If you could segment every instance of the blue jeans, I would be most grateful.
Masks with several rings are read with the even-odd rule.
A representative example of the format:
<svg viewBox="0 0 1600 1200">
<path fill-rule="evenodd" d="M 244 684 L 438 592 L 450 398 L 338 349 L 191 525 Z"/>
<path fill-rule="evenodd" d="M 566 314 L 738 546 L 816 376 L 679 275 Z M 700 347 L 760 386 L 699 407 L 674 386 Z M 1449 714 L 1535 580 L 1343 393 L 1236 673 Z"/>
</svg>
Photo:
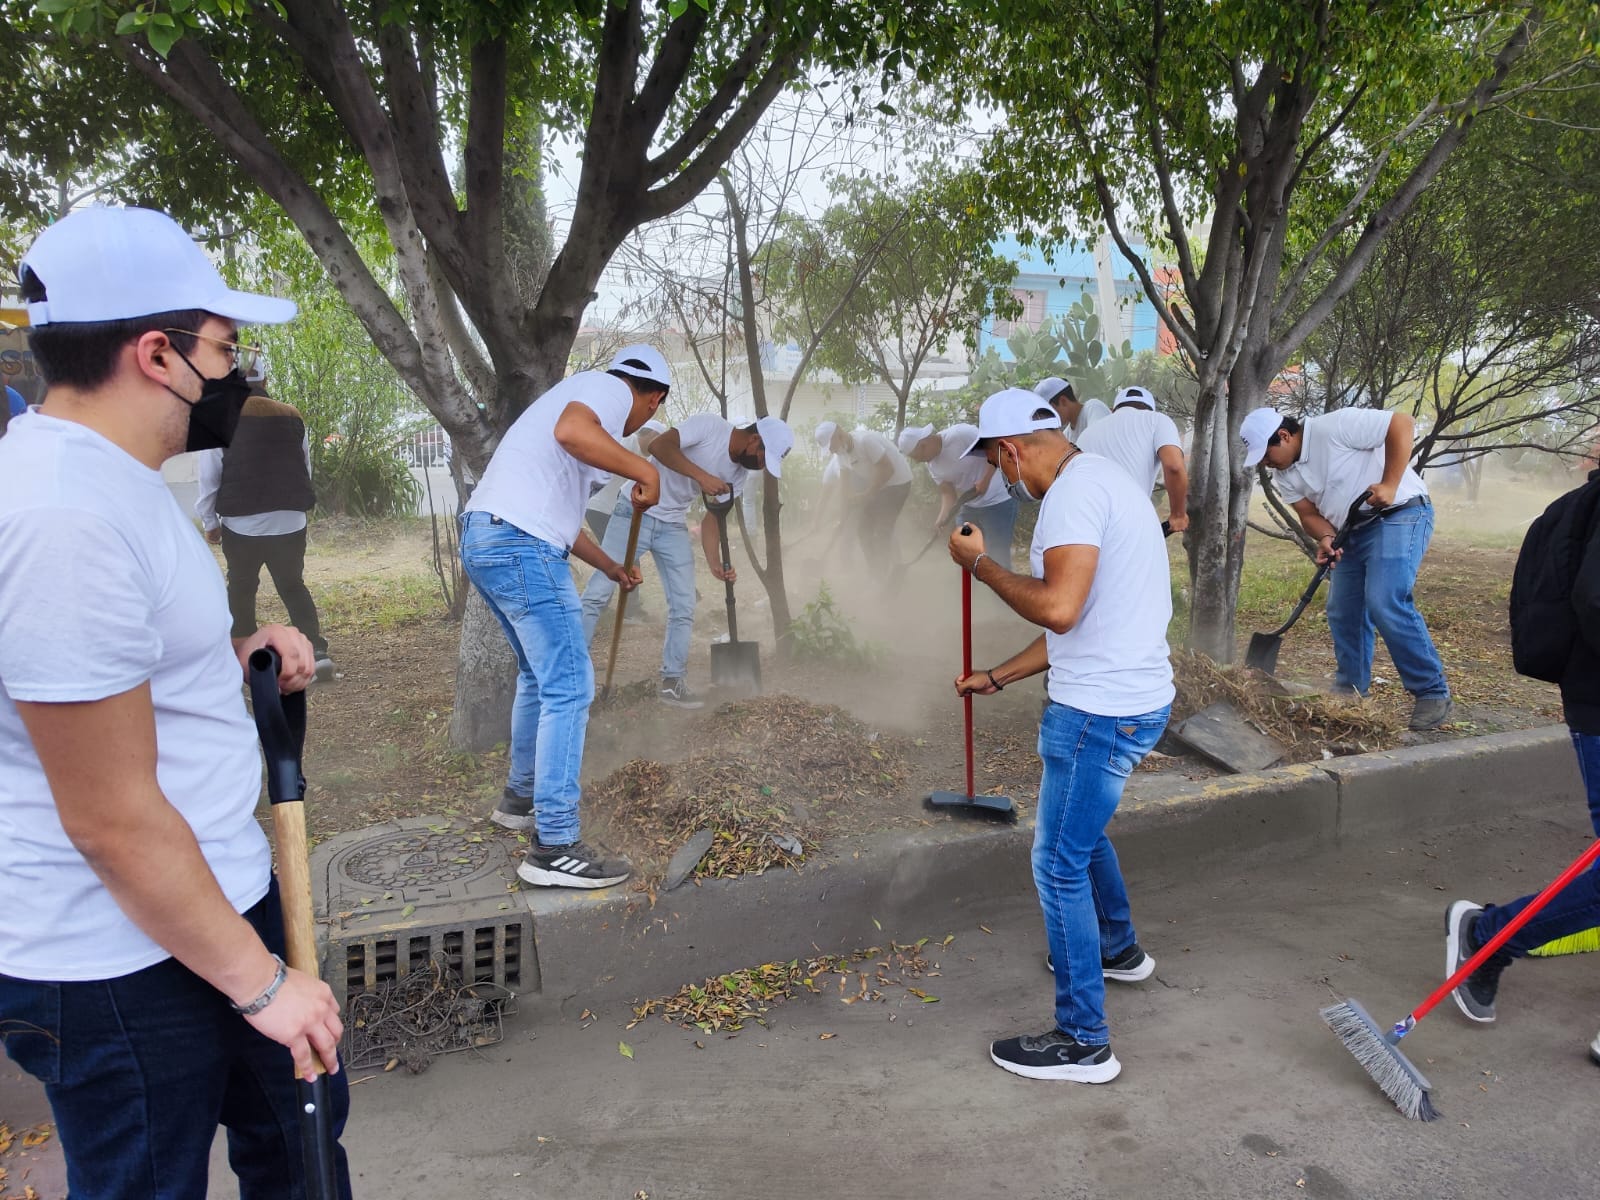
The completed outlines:
<svg viewBox="0 0 1600 1200">
<path fill-rule="evenodd" d="M 960 512 L 961 520 L 975 523 L 983 534 L 986 553 L 1008 571 L 1012 569 L 1012 549 L 1018 505 L 1015 499 L 1009 496 L 1001 503 L 979 507 L 963 506 Z"/>
<path fill-rule="evenodd" d="M 302 1200 L 305 1196 L 294 1072 L 290 1051 L 259 1033 L 231 1009 L 224 995 L 172 958 L 120 978 L 88 982 L 32 982 L 0 975 L 0 1037 L 11 1060 L 45 1085 L 67 1162 L 68 1184 L 72 1200 L 198 1200 L 206 1195 L 210 1153 L 218 1125 L 226 1126 L 229 1162 L 238 1178 L 241 1200 Z M 244 915 L 271 950 L 285 952 L 276 881 L 265 898 Z M 327 1079 L 335 1133 L 343 1131 L 350 1099 L 344 1070 Z M 342 1147 L 335 1147 L 341 1196 L 350 1197 L 348 1168 Z"/>
<path fill-rule="evenodd" d="M 566 550 L 536 538 L 486 512 L 474 511 L 462 515 L 461 558 L 467 574 L 500 623 L 515 654 L 519 671 L 512 717 L 508 788 L 518 795 L 533 798 L 540 844 L 547 846 L 567 845 L 579 840 L 580 777 L 589 709 L 594 693 L 594 672 L 582 635 L 581 609 Z"/>
<path fill-rule="evenodd" d="M 1521 957 L 1548 942 L 1600 926 L 1600 864 L 1575 879 L 1507 942 L 1502 951 L 1512 957 Z M 1587 797 L 1589 811 L 1596 835 L 1600 837 L 1600 736 L 1582 734 L 1572 731 L 1571 735 Z M 1535 897 L 1528 895 L 1504 905 L 1487 905 L 1478 918 L 1473 937 L 1481 946 L 1494 936 Z"/>
<path fill-rule="evenodd" d="M 694 553 L 687 527 L 682 520 L 660 521 L 647 513 L 642 517 L 635 561 L 648 550 L 654 561 L 666 595 L 668 612 L 661 664 L 662 678 L 683 678 L 686 674 L 695 607 L 695 576 Z M 599 618 L 615 593 L 617 584 L 597 571 L 588 581 L 582 595 L 582 633 L 584 646 L 592 641 Z M 625 493 L 614 509 L 601 545 L 606 554 L 620 562 L 625 554 L 632 515 L 632 503 Z"/>
<path fill-rule="evenodd" d="M 1037 748 L 1043 764 L 1032 864 L 1056 977 L 1056 1026 L 1083 1044 L 1101 1044 L 1110 1040 L 1104 1013 L 1104 984 L 1101 961 L 1126 951 L 1136 940 L 1127 894 L 1116 855 L 1105 829 L 1119 803 L 1129 774 L 1157 743 L 1167 723 L 1170 707 L 1131 717 L 1100 716 L 1049 701 L 1041 723 Z"/>
<path fill-rule="evenodd" d="M 1375 630 L 1382 636 L 1405 689 L 1418 699 L 1444 697 L 1450 695 L 1441 661 L 1414 600 L 1413 587 L 1433 530 L 1434 516 L 1431 504 L 1425 503 L 1384 518 L 1352 533 L 1343 549 L 1343 556 L 1331 572 L 1326 612 L 1336 657 L 1336 684 L 1352 686 L 1364 696 L 1370 689 Z"/>
</svg>

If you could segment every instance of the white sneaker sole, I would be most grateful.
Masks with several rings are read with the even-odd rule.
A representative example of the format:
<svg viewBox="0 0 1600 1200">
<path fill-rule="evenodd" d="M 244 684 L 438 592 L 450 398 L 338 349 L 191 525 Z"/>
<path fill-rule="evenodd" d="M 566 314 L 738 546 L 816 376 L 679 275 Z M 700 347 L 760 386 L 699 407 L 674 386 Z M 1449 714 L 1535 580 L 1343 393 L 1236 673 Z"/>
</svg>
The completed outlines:
<svg viewBox="0 0 1600 1200">
<path fill-rule="evenodd" d="M 685 701 L 660 695 L 657 700 L 664 705 L 685 710 L 696 710 L 701 709 L 705 706 L 703 701 Z"/>
<path fill-rule="evenodd" d="M 1447 911 L 1447 936 L 1446 979 L 1454 974 L 1457 968 L 1460 948 L 1460 931 L 1465 913 L 1482 910 L 1482 906 L 1469 901 L 1459 900 L 1452 903 Z M 1486 1017 L 1474 1014 L 1469 1008 L 1456 987 L 1451 992 L 1451 998 L 1460 1012 L 1468 1019 L 1476 1023 L 1494 1023 L 1493 1015 Z"/>
<path fill-rule="evenodd" d="M 991 1060 L 1005 1071 L 1025 1078 L 1093 1084 L 1109 1083 L 1120 1074 L 1121 1065 L 1113 1053 L 1105 1062 L 1091 1065 L 1067 1065 L 1048 1067 L 1035 1067 L 1018 1064 L 1002 1059 L 991 1049 Z"/>
<path fill-rule="evenodd" d="M 1591 1044 L 1589 1048 L 1589 1054 L 1593 1062 L 1600 1067 L 1600 1035 L 1597 1035 L 1595 1039 Z"/>
<path fill-rule="evenodd" d="M 533 886 L 595 889 L 613 886 L 626 880 L 631 876 L 631 871 L 611 877 L 588 878 L 577 876 L 567 872 L 548 870 L 534 865 L 525 860 L 517 868 L 517 875 L 523 881 Z"/>
<path fill-rule="evenodd" d="M 1126 983 L 1141 982 L 1151 977 L 1155 969 L 1155 961 L 1147 952 L 1139 965 L 1131 970 L 1117 971 L 1103 969 L 1103 977 L 1107 980 Z M 1053 965 L 1048 952 L 1045 958 L 1045 968 L 1053 974 Z"/>
<path fill-rule="evenodd" d="M 532 813 L 522 816 L 508 813 L 497 809 L 491 816 L 491 822 L 505 828 L 520 832 L 530 832 L 536 827 L 536 816 Z"/>
</svg>

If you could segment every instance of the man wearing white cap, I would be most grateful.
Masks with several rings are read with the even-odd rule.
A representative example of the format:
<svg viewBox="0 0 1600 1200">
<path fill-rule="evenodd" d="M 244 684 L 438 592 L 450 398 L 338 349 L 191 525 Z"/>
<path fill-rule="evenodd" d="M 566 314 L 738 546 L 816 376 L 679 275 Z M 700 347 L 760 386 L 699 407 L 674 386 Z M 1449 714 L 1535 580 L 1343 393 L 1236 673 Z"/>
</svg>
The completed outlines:
<svg viewBox="0 0 1600 1200">
<path fill-rule="evenodd" d="M 1337 561 L 1330 578 L 1326 612 L 1336 658 L 1335 692 L 1365 695 L 1370 687 L 1376 632 L 1382 635 L 1403 685 L 1415 698 L 1409 727 L 1417 732 L 1435 729 L 1449 719 L 1454 708 L 1442 664 L 1412 592 L 1433 528 L 1433 510 L 1424 481 L 1409 465 L 1416 425 L 1410 414 L 1352 407 L 1303 420 L 1263 407 L 1246 415 L 1241 426 L 1246 468 L 1264 464 L 1274 471 L 1277 490 L 1293 507 L 1307 533 L 1317 540 L 1317 563 Z M 1365 494 L 1370 507 L 1390 510 L 1380 519 L 1353 530 L 1337 554 L 1331 544 L 1354 503 Z"/>
<path fill-rule="evenodd" d="M 328 1065 L 333 1125 L 342 1130 L 349 1097 L 336 1057 L 342 1026 L 328 986 L 283 964 L 284 932 L 268 844 L 254 816 L 262 779 L 256 731 L 242 700 L 243 664 L 262 646 L 279 653 L 281 690 L 303 690 L 315 673 L 311 645 L 297 630 L 269 625 L 235 641 L 221 574 L 205 542 L 161 480 L 161 462 L 184 451 L 227 447 L 249 391 L 245 377 L 258 351 L 240 343 L 239 326 L 291 320 L 293 302 L 229 290 L 202 251 L 170 217 L 148 209 L 89 208 L 70 214 L 43 232 L 21 262 L 20 291 L 30 315 L 29 346 L 49 388 L 43 406 L 18 418 L 0 444 L 0 1042 L 15 1063 L 44 1082 L 65 1154 L 71 1194 L 88 1197 L 202 1196 L 220 1114 L 242 1196 L 305 1195 L 294 1076 L 312 1077 L 315 1057 Z M 342 1149 L 335 1165 L 342 1195 L 350 1195 Z"/>
<path fill-rule="evenodd" d="M 1167 526 L 1171 533 L 1187 530 L 1189 523 L 1186 507 L 1188 479 L 1178 431 L 1171 418 L 1157 411 L 1155 398 L 1148 389 L 1134 386 L 1119 390 L 1109 419 L 1098 421 L 1074 441 L 1086 452 L 1108 458 L 1122 467 L 1147 495 L 1152 492 L 1159 477 L 1168 496 L 1169 514 Z"/>
<path fill-rule="evenodd" d="M 694 709 L 704 704 L 687 686 L 686 677 L 696 602 L 694 557 L 687 528 L 688 508 L 701 496 L 730 500 L 743 494 L 750 472 L 765 469 L 776 478 L 781 477 L 781 462 L 795 441 L 784 421 L 768 416 L 741 427 L 715 413 L 700 413 L 653 438 L 648 453 L 661 467 L 661 500 L 641 521 L 637 553 L 651 552 L 666 594 L 668 613 L 662 654 L 659 699 L 670 706 Z M 586 585 L 582 599 L 584 644 L 591 642 L 600 617 L 616 588 L 610 579 L 597 572 Z M 737 572 L 723 569 L 716 518 L 701 521 L 702 550 L 714 578 L 733 582 Z M 630 527 L 621 517 L 612 521 L 601 546 L 609 556 L 624 555 Z"/>
<path fill-rule="evenodd" d="M 1007 572 L 988 554 L 981 533 L 956 531 L 950 539 L 951 557 L 1022 617 L 1045 631 L 1010 660 L 955 680 L 958 694 L 988 695 L 1040 672 L 1048 672 L 1046 705 L 1038 738 L 1043 767 L 1032 859 L 1055 974 L 1055 1019 L 1050 1030 L 993 1042 L 990 1058 L 1006 1071 L 1032 1078 L 1105 1083 L 1121 1071 L 1110 1045 L 1104 1009 L 1104 979 L 1132 982 L 1148 978 L 1155 964 L 1137 941 L 1117 857 L 1105 832 L 1131 771 L 1156 744 L 1167 722 L 1174 691 L 1166 634 L 1172 611 L 1168 563 L 1161 530 L 1147 497 L 1115 463 L 1080 451 L 1062 433 L 1059 416 L 1031 392 L 1013 388 L 994 394 L 979 409 L 977 453 L 996 466 L 1011 488 L 1042 499 L 1030 551 L 1031 574 Z"/>
<path fill-rule="evenodd" d="M 941 506 L 932 530 L 936 535 L 955 517 L 978 524 L 997 561 L 1009 571 L 1012 563 L 1011 548 L 1018 505 L 995 468 L 969 453 L 977 439 L 977 426 L 960 422 L 936 433 L 932 425 L 905 428 L 898 438 L 898 448 L 912 462 L 925 463 L 940 493 Z"/>
<path fill-rule="evenodd" d="M 599 888 L 625 881 L 633 870 L 626 857 L 608 854 L 581 841 L 579 806 L 584 741 L 595 677 L 583 633 L 582 610 L 568 558 L 572 554 L 626 589 L 638 585 L 640 573 L 597 546 L 582 526 L 586 499 L 608 472 L 634 481 L 631 504 L 644 511 L 660 500 L 657 468 L 618 441 L 642 427 L 665 401 L 671 381 L 666 360 L 653 346 L 635 345 L 620 350 L 607 371 L 585 371 L 563 380 L 530 405 L 504 435 L 462 515 L 461 557 L 467 574 L 505 630 L 520 667 L 512 718 L 508 782 L 492 820 L 508 828 L 537 832 L 517 872 L 530 885 Z"/>
<path fill-rule="evenodd" d="M 894 443 L 884 433 L 858 428 L 847 433 L 830 420 L 819 425 L 814 433 L 819 446 L 837 456 L 846 486 L 845 506 L 842 520 L 848 520 L 852 504 L 858 510 L 857 538 L 870 568 L 886 571 L 893 565 L 893 536 L 895 524 L 910 492 L 911 474 L 909 464 Z"/>
<path fill-rule="evenodd" d="M 1062 421 L 1064 432 L 1075 443 L 1090 426 L 1110 415 L 1110 410 L 1102 400 L 1094 398 L 1081 402 L 1077 399 L 1073 386 L 1067 381 L 1059 377 L 1047 377 L 1034 386 L 1033 392 L 1050 404 Z"/>
</svg>

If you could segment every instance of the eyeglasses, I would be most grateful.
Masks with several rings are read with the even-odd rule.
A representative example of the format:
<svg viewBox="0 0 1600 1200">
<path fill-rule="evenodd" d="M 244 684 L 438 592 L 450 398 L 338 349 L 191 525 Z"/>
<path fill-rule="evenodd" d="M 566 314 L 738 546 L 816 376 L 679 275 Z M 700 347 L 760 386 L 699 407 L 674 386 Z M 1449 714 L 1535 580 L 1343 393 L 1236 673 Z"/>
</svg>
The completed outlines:
<svg viewBox="0 0 1600 1200">
<path fill-rule="evenodd" d="M 245 375 L 250 375 L 262 357 L 262 350 L 260 346 L 237 343 L 188 330 L 173 328 L 169 328 L 161 331 L 168 334 L 181 334 L 224 347 L 229 351 L 233 366 Z"/>
</svg>

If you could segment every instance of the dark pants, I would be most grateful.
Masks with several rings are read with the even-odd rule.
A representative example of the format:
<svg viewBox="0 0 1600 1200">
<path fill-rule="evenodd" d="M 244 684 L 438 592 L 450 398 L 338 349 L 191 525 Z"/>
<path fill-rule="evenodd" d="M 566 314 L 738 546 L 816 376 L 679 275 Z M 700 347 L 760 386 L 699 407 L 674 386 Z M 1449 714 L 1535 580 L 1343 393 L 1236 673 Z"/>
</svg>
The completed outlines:
<svg viewBox="0 0 1600 1200">
<path fill-rule="evenodd" d="M 302 1200 L 305 1196 L 293 1063 L 288 1050 L 259 1033 L 231 1009 L 225 997 L 174 959 L 128 975 L 103 981 L 58 983 L 24 981 L 0 975 L 0 1029 L 9 1058 L 45 1085 L 67 1162 L 69 1192 L 74 1200 L 205 1200 L 211 1147 L 219 1124 L 227 1128 L 229 1161 L 238 1178 L 241 1200 Z M 285 946 L 275 881 L 266 898 L 245 914 L 270 949 L 282 954 Z M 336 1137 L 344 1126 L 350 1104 L 346 1074 L 342 1070 L 327 1081 Z M 348 1170 L 342 1146 L 335 1151 L 342 1197 L 350 1197 Z"/>
<path fill-rule="evenodd" d="M 257 631 L 256 601 L 261 569 L 265 566 L 288 613 L 290 623 L 308 638 L 318 656 L 327 654 L 327 641 L 321 636 L 318 614 L 312 596 L 302 580 L 307 535 L 304 529 L 291 534 L 268 536 L 246 536 L 235 533 L 223 526 L 221 544 L 227 567 L 227 590 L 229 606 L 233 621 L 232 637 L 246 638 Z"/>
<path fill-rule="evenodd" d="M 1600 866 L 1595 866 L 1576 878 L 1511 938 L 1496 956 L 1502 964 L 1511 958 L 1520 957 L 1549 942 L 1600 926 Z M 1600 737 L 1570 731 L 1587 796 L 1589 812 L 1596 834 L 1600 837 Z M 1479 916 L 1473 932 L 1473 940 L 1480 946 L 1486 943 L 1527 906 L 1537 893 L 1500 905 L 1488 904 Z"/>
<path fill-rule="evenodd" d="M 866 557 L 869 570 L 887 574 L 894 566 L 893 539 L 895 525 L 910 493 L 910 483 L 883 487 L 864 501 L 860 515 L 858 530 L 859 543 Z"/>
</svg>

